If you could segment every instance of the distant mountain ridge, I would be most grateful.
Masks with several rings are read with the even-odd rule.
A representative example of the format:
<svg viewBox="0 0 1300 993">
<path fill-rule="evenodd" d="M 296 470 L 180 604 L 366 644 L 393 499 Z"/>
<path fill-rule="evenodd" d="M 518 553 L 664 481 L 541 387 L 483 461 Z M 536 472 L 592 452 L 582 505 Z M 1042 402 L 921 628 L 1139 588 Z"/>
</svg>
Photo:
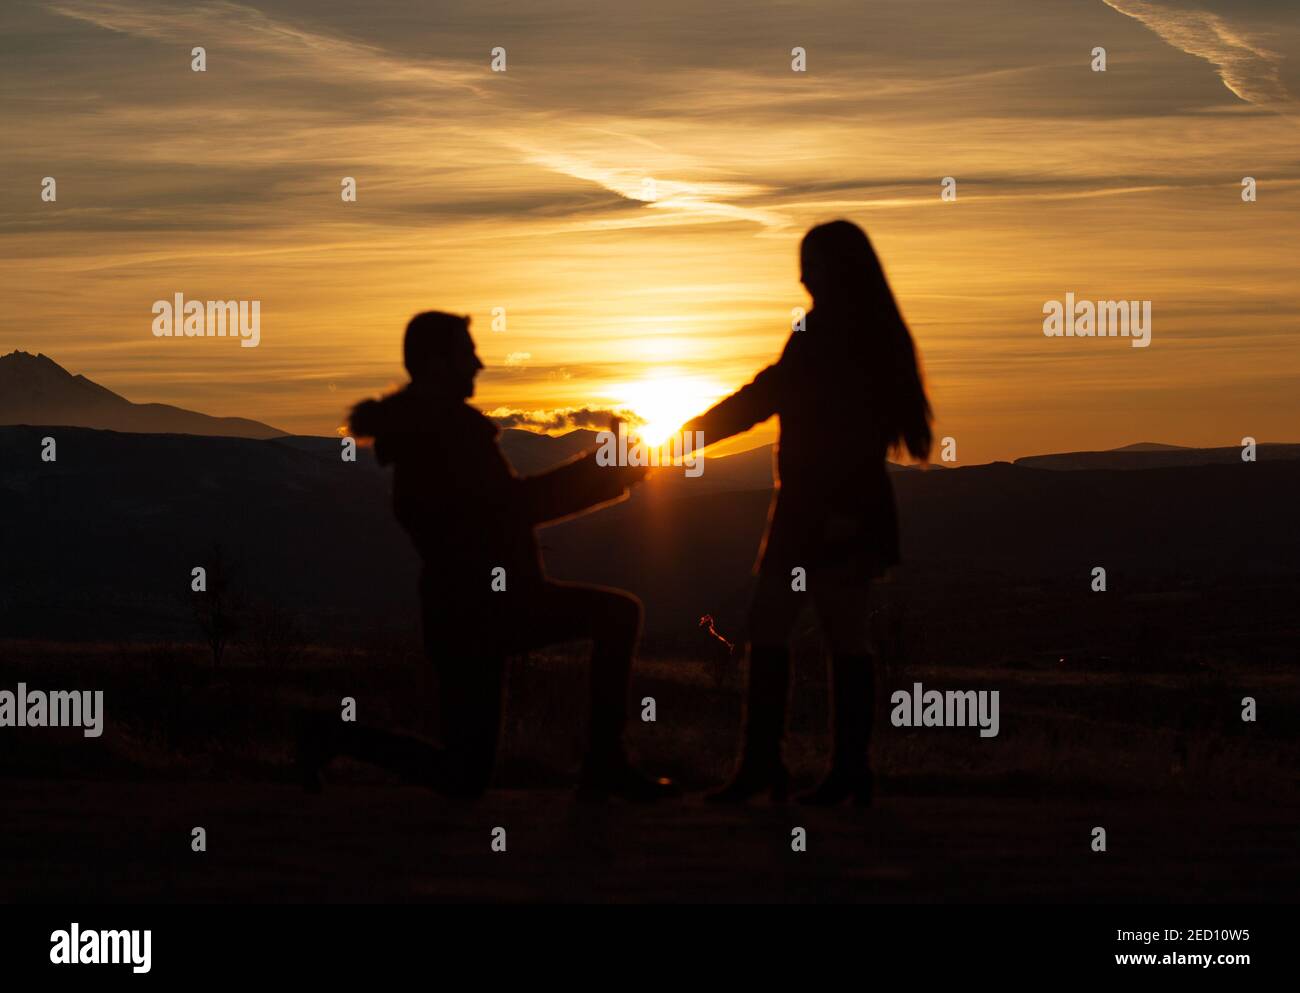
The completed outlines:
<svg viewBox="0 0 1300 993">
<path fill-rule="evenodd" d="M 1014 460 L 1014 465 L 1050 470 L 1073 471 L 1102 469 L 1119 470 L 1136 470 L 1182 466 L 1238 464 L 1242 461 L 1242 447 L 1197 448 L 1141 443 L 1105 451 L 1057 453 L 1022 457 Z M 1257 461 L 1300 460 L 1300 444 L 1257 443 L 1254 455 Z"/>
<path fill-rule="evenodd" d="M 1187 446 L 1170 445 L 1162 443 L 1150 442 L 1140 442 L 1112 449 L 1112 451 L 1160 451 L 1185 450 Z"/>
<path fill-rule="evenodd" d="M 175 434 L 267 440 L 278 439 L 299 449 L 319 454 L 337 451 L 338 438 L 293 435 L 259 421 L 236 417 L 219 417 L 160 403 L 135 403 L 81 375 L 73 375 L 47 356 L 16 350 L 0 357 L 0 425 L 67 426 L 141 434 Z M 1015 465 L 1051 470 L 1118 469 L 1123 470 L 1234 463 L 1241 459 L 1241 447 L 1199 448 L 1152 442 L 1140 442 L 1109 450 L 1028 455 L 1014 460 Z M 598 432 L 580 428 L 558 436 L 511 428 L 500 432 L 501 447 L 516 472 L 525 475 L 541 471 L 598 445 Z M 706 457 L 706 472 L 690 481 L 692 492 L 765 489 L 772 487 L 773 445 L 769 444 L 724 456 Z M 1258 460 L 1300 459 L 1300 444 L 1261 443 L 1256 447 Z M 685 476 L 679 469 L 660 473 L 671 489 Z M 917 467 L 889 462 L 890 471 L 914 471 Z M 956 468 L 935 462 L 932 468 Z"/>
<path fill-rule="evenodd" d="M 165 404 L 132 402 L 82 375 L 73 375 L 47 356 L 16 350 L 0 357 L 0 424 L 21 424 L 83 427 L 132 433 L 164 433 L 258 439 L 282 437 L 286 432 L 254 420 L 237 417 L 217 417 Z"/>
</svg>

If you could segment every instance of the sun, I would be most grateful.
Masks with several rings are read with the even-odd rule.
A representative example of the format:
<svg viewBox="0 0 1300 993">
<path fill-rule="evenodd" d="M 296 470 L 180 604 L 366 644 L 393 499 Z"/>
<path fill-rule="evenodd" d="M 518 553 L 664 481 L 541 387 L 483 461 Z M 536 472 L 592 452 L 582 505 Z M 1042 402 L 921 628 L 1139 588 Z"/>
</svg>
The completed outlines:
<svg viewBox="0 0 1300 993">
<path fill-rule="evenodd" d="M 629 426 L 629 430 L 647 444 L 653 446 L 661 445 L 677 432 L 685 421 L 705 411 L 726 392 L 716 383 L 705 378 L 680 375 L 670 370 L 657 370 L 638 382 L 624 384 L 616 391 L 621 403 L 642 422 Z"/>
</svg>

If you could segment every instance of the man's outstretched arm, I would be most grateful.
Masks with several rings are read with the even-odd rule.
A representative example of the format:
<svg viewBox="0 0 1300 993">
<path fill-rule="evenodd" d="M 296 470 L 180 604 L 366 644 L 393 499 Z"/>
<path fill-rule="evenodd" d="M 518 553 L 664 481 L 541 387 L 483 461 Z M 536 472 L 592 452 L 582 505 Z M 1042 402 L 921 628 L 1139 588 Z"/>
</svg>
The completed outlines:
<svg viewBox="0 0 1300 993">
<path fill-rule="evenodd" d="M 571 516 L 620 499 L 626 495 L 629 486 L 645 475 L 642 468 L 599 465 L 594 451 L 574 458 L 551 470 L 518 480 L 518 494 L 526 515 L 533 524 L 541 524 Z"/>
</svg>

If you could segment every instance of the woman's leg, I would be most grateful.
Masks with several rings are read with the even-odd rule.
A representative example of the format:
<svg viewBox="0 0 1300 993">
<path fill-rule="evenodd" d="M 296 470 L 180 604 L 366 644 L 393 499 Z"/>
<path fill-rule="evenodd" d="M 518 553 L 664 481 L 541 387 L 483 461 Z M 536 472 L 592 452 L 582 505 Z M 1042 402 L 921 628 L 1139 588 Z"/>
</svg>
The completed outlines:
<svg viewBox="0 0 1300 993">
<path fill-rule="evenodd" d="M 835 804 L 851 796 L 861 803 L 870 803 L 873 785 L 869 759 L 869 748 L 874 710 L 874 656 L 871 651 L 869 630 L 870 610 L 870 586 L 861 580 L 846 580 L 831 574 L 814 575 L 809 582 L 823 632 L 831 651 L 830 685 L 832 730 L 832 763 L 829 775 L 815 791 L 800 797 L 800 801 L 816 804 Z"/>
<path fill-rule="evenodd" d="M 788 642 L 791 631 L 806 602 L 806 593 L 792 589 L 790 580 L 773 571 L 761 573 L 750 611 L 748 627 L 748 672 L 742 750 L 738 770 L 728 786 L 708 796 L 712 802 L 742 802 L 761 792 L 771 790 L 774 799 L 784 799 L 788 777 L 780 755 L 785 728 L 791 669 Z"/>
</svg>

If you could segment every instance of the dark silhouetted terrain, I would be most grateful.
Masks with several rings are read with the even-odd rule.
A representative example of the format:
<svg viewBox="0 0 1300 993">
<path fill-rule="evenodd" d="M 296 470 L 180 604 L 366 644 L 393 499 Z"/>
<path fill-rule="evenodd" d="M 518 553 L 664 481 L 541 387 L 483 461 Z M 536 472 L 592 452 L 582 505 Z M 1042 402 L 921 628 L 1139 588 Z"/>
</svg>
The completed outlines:
<svg viewBox="0 0 1300 993">
<path fill-rule="evenodd" d="M 9 554 L 0 581 L 0 630 L 18 637 L 178 639 L 193 633 L 187 592 L 191 568 L 220 553 L 235 590 L 250 603 L 294 612 L 310 637 L 344 641 L 380 632 L 414 638 L 416 557 L 390 514 L 387 477 L 363 448 L 356 463 L 341 462 L 338 439 L 288 438 L 265 440 L 129 434 L 73 428 L 0 427 L 0 535 Z M 1279 624 L 1274 602 L 1300 575 L 1300 530 L 1292 526 L 1300 461 L 1284 458 L 1295 446 L 1261 448 L 1260 462 L 1055 471 L 1023 462 L 894 474 L 906 557 L 891 592 L 913 611 L 956 600 L 995 604 L 998 611 L 1034 608 L 1026 623 L 1008 626 L 998 650 L 1039 627 L 1058 633 L 1100 610 L 1131 609 L 1135 624 L 1153 624 L 1171 610 L 1202 617 L 1220 611 L 1261 636 Z M 629 588 L 645 600 L 649 646 L 694 647 L 699 616 L 709 612 L 734 632 L 749 594 L 753 560 L 771 494 L 757 479 L 771 451 L 760 449 L 706 462 L 704 475 L 693 479 L 669 467 L 613 508 L 541 531 L 548 567 L 560 578 L 588 579 Z M 507 432 L 502 447 L 523 466 L 539 468 L 565 458 L 587 440 Z M 1088 586 L 1094 565 L 1108 569 L 1109 593 L 1095 596 Z M 58 461 L 41 462 L 41 437 L 56 437 Z"/>
<path fill-rule="evenodd" d="M 344 464 L 337 439 L 286 437 L 264 440 L 16 426 L 0 429 L 0 686 L 103 688 L 107 730 L 100 740 L 58 730 L 5 730 L 3 847 L 25 853 L 0 884 L 3 899 L 348 900 L 1288 900 L 1296 892 L 1300 692 L 1295 645 L 1300 642 L 1300 529 L 1293 527 L 1300 472 L 1293 446 L 1262 446 L 1257 464 L 1189 450 L 1086 453 L 895 475 L 906 566 L 879 591 L 872 620 L 881 657 L 875 745 L 882 799 L 871 811 L 767 807 L 721 812 L 692 799 L 651 809 L 580 805 L 569 792 L 581 750 L 586 694 L 585 647 L 563 645 L 510 662 L 506 731 L 494 790 L 478 804 L 449 802 L 362 765 L 336 765 L 324 797 L 305 797 L 289 776 L 295 713 L 355 697 L 363 720 L 435 737 L 436 683 L 419 647 L 415 589 L 418 562 L 388 509 L 388 480 L 366 449 Z M 628 587 L 646 602 L 646 641 L 633 675 L 632 698 L 656 697 L 658 722 L 633 722 L 630 745 L 639 762 L 701 790 L 727 777 L 740 721 L 741 666 L 697 627 L 705 612 L 738 639 L 770 493 L 770 448 L 709 460 L 698 480 L 668 468 L 614 508 L 541 531 L 552 574 Z M 971 729 L 892 728 L 887 695 L 916 681 L 937 688 L 998 689 L 1002 734 L 984 741 Z M 799 631 L 787 756 L 798 783 L 811 784 L 826 761 L 825 665 L 810 627 Z M 189 591 L 190 569 L 221 559 L 237 630 L 219 665 L 205 644 Z M 508 430 L 501 443 L 521 470 L 542 469 L 588 444 L 586 433 L 552 438 Z M 508 871 L 487 850 L 488 831 L 501 823 L 511 832 Z M 1101 862 L 1086 850 L 1091 827 L 1106 825 L 1112 847 Z M 808 857 L 790 862 L 789 829 L 809 829 Z M 208 827 L 208 856 L 190 859 L 188 828 Z M 1258 699 L 1259 722 L 1240 721 L 1244 695 Z M 57 439 L 57 462 L 39 460 L 44 436 Z M 1090 590 L 1093 567 L 1107 569 L 1107 592 Z"/>
</svg>

